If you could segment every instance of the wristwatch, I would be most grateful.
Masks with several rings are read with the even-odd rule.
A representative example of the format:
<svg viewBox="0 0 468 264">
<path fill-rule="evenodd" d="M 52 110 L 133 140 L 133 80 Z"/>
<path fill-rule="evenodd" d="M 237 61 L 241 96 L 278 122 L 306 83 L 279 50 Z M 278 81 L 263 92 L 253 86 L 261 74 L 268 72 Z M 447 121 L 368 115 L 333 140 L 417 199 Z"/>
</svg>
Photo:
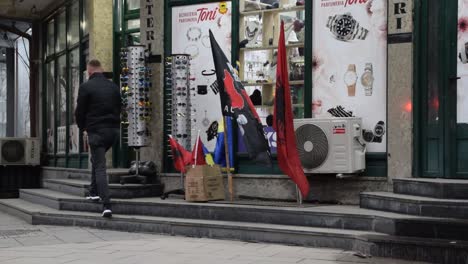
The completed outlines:
<svg viewBox="0 0 468 264">
<path fill-rule="evenodd" d="M 373 73 L 373 67 L 372 63 L 366 63 L 365 66 L 364 72 L 361 77 L 361 82 L 364 87 L 366 96 L 372 96 L 374 78 Z"/>
<path fill-rule="evenodd" d="M 358 77 L 356 71 L 356 65 L 354 64 L 350 64 L 348 67 L 348 69 L 344 76 L 344 81 L 347 86 L 348 90 L 348 96 L 355 96 L 356 86 L 357 81 Z"/>
<path fill-rule="evenodd" d="M 343 14 L 339 15 L 329 16 L 328 21 L 326 26 L 330 29 L 331 33 L 335 36 L 336 39 L 342 41 L 348 41 L 356 39 L 362 40 L 366 39 L 369 31 L 363 27 L 354 19 L 350 12 Z"/>
</svg>

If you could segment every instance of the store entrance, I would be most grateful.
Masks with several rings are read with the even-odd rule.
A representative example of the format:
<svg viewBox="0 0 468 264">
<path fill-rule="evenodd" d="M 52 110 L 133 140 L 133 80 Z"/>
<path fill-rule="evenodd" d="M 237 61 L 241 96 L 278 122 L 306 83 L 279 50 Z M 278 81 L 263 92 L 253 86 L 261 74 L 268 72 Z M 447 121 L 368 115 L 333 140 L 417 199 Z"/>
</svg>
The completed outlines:
<svg viewBox="0 0 468 264">
<path fill-rule="evenodd" d="M 422 0 L 417 11 L 420 24 L 415 26 L 416 34 L 416 44 L 415 61 L 417 84 L 415 96 L 415 103 L 418 107 L 420 124 L 419 133 L 416 137 L 420 160 L 417 176 L 428 177 L 468 179 L 468 55 L 465 50 L 465 45 L 468 49 L 468 5 L 463 1 Z"/>
</svg>

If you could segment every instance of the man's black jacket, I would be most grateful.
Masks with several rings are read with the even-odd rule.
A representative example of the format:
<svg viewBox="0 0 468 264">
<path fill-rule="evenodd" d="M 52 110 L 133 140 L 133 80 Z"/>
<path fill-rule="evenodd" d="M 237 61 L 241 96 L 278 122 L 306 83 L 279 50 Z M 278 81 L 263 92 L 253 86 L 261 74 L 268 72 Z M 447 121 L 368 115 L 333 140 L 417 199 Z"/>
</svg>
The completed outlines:
<svg viewBox="0 0 468 264">
<path fill-rule="evenodd" d="M 95 73 L 90 76 L 89 80 L 80 86 L 77 101 L 77 107 L 75 112 L 75 116 L 78 127 L 82 130 L 86 130 L 89 132 L 94 132 L 101 128 L 120 128 L 120 122 L 121 100 L 120 91 L 117 85 L 106 79 L 102 73 Z"/>
</svg>

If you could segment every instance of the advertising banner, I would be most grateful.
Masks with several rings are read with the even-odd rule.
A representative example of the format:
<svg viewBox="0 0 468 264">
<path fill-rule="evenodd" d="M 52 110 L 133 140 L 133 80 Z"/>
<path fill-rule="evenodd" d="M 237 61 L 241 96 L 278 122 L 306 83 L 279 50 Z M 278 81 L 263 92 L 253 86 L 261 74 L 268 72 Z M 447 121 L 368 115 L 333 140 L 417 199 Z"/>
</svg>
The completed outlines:
<svg viewBox="0 0 468 264">
<path fill-rule="evenodd" d="M 386 152 L 386 137 L 387 79 L 387 37 L 387 1 L 383 0 L 318 0 L 313 2 L 313 60 L 312 64 L 313 82 L 313 96 L 312 100 L 313 112 L 313 117 L 321 118 L 351 114 L 357 117 L 362 117 L 363 123 L 363 138 L 368 143 L 367 152 Z"/>
<path fill-rule="evenodd" d="M 465 52 L 462 51 L 468 47 L 468 0 L 458 0 L 458 50 L 462 52 L 460 52 L 460 59 L 457 58 L 458 63 L 457 67 L 458 75 L 461 79 L 457 83 L 457 123 L 468 123 L 468 92 L 466 88 L 468 85 L 468 60 Z M 463 53 L 466 55 L 463 57 Z"/>
<path fill-rule="evenodd" d="M 209 34 L 209 30 L 211 30 L 227 57 L 230 58 L 231 54 L 231 8 L 231 2 L 218 2 L 211 3 L 174 7 L 172 10 L 172 54 L 187 54 L 191 55 L 191 71 L 190 76 L 191 82 L 190 93 L 193 112 L 192 119 L 192 146 L 194 145 L 199 129 L 201 138 L 207 149 L 212 152 L 216 144 L 216 137 L 208 136 L 217 132 L 218 125 L 222 119 L 220 97 L 215 85 L 216 75 L 210 41 Z"/>
</svg>

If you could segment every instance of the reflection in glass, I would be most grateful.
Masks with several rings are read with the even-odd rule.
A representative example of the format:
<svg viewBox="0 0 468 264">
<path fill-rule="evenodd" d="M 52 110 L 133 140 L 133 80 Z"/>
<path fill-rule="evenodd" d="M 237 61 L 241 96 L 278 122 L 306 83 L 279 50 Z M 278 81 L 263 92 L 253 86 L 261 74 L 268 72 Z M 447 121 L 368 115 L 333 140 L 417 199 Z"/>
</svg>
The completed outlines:
<svg viewBox="0 0 468 264">
<path fill-rule="evenodd" d="M 55 104 L 54 96 L 55 86 L 55 64 L 53 60 L 52 62 L 48 63 L 47 68 L 46 66 L 47 72 L 47 118 L 47 153 L 54 153 L 54 147 L 55 143 L 54 141 L 55 133 L 55 120 L 54 116 L 55 112 L 54 110 Z"/>
<path fill-rule="evenodd" d="M 69 146 L 69 153 L 79 153 L 79 133 L 74 116 L 74 112 L 76 108 L 77 104 L 77 100 L 79 87 L 80 83 L 80 79 L 79 48 L 73 50 L 70 54 L 69 63 L 69 72 L 70 90 L 69 97 L 70 97 L 69 101 L 71 105 L 71 108 L 69 112 L 69 118 L 71 126 L 70 125 Z"/>
<path fill-rule="evenodd" d="M 67 74 L 66 55 L 62 55 L 58 60 L 57 73 L 57 89 L 58 109 L 57 132 L 57 152 L 61 153 L 65 152 L 66 144 L 66 123 L 67 111 L 66 100 L 67 92 L 66 94 L 67 80 Z"/>
<path fill-rule="evenodd" d="M 54 20 L 52 20 L 48 23 L 47 32 L 47 54 L 48 56 L 53 54 L 55 50 L 55 39 L 54 37 L 55 35 Z"/>
<path fill-rule="evenodd" d="M 84 0 L 83 3 L 83 15 L 82 19 L 81 26 L 83 32 L 83 36 L 85 36 L 89 34 L 89 24 L 88 26 L 89 20 L 89 4 L 90 4 L 89 0 Z"/>
<path fill-rule="evenodd" d="M 139 29 L 140 27 L 140 19 L 131 19 L 133 20 L 128 20 L 127 23 L 127 29 L 130 30 L 135 29 Z"/>
<path fill-rule="evenodd" d="M 57 42 L 56 51 L 59 52 L 65 49 L 66 45 L 66 13 L 64 12 L 62 12 L 58 17 L 57 40 Z"/>
<path fill-rule="evenodd" d="M 6 89 L 7 85 L 6 80 L 6 63 L 2 62 L 0 62 L 0 137 L 4 137 L 6 134 L 6 124 L 7 120 L 6 105 L 6 97 L 7 99 Z M 1 53 L 5 52 L 5 50 L 1 48 L 0 47 Z"/>
<path fill-rule="evenodd" d="M 132 42 L 133 42 L 133 45 L 137 45 L 141 44 L 140 36 L 140 32 L 138 32 L 130 34 Z"/>
<path fill-rule="evenodd" d="M 127 10 L 136 10 L 140 8 L 140 0 L 129 0 L 125 1 L 127 2 Z"/>
<path fill-rule="evenodd" d="M 79 1 L 76 1 L 71 7 L 70 11 L 69 20 L 68 31 L 68 35 L 67 37 L 69 45 L 73 45 L 79 41 Z"/>
</svg>

